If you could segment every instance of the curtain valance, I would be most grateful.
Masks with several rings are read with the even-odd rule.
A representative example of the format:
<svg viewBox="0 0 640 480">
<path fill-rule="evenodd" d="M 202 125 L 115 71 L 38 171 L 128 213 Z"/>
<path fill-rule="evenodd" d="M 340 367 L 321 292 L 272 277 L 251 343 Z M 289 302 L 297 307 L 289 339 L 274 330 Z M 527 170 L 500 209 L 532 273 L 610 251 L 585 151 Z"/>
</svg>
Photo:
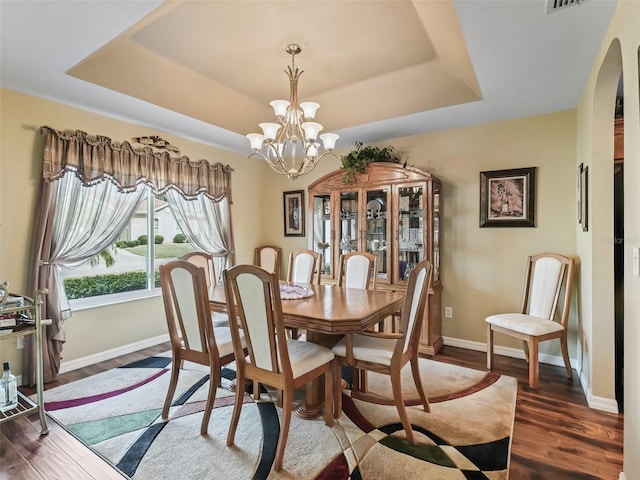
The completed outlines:
<svg viewBox="0 0 640 480">
<path fill-rule="evenodd" d="M 148 184 L 160 196 L 172 188 L 188 199 L 195 198 L 202 193 L 216 202 L 226 197 L 231 203 L 231 184 L 230 179 L 232 168 L 221 163 L 210 163 L 206 160 L 192 161 L 187 156 L 173 157 L 167 152 L 154 152 L 149 145 L 135 151 L 129 142 L 113 143 L 109 137 L 101 136 L 89 137 L 85 132 L 78 130 L 74 133 L 62 132 L 43 125 L 40 130 L 46 134 L 44 149 L 43 170 L 43 182 L 49 183 L 72 171 L 84 185 L 90 185 L 109 179 L 122 191 L 134 191 L 140 183 Z"/>
</svg>

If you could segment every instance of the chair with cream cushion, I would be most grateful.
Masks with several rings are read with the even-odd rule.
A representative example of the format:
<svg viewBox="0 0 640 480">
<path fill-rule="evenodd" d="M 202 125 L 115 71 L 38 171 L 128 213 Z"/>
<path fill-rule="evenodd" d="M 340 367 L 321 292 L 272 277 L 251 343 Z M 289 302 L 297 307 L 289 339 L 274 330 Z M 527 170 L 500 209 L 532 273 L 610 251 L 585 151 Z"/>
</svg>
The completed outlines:
<svg viewBox="0 0 640 480">
<path fill-rule="evenodd" d="M 560 339 L 562 354 L 568 379 L 573 378 L 567 347 L 567 327 L 570 309 L 573 280 L 574 260 L 561 255 L 550 253 L 545 253 L 528 257 L 524 293 L 520 313 L 508 313 L 493 315 L 486 318 L 487 326 L 487 369 L 493 369 L 494 331 L 522 339 L 525 357 L 529 363 L 529 388 L 536 389 L 539 385 L 539 376 L 538 353 L 539 342 L 556 338 Z M 562 310 L 559 321 L 555 321 L 556 311 L 563 286 L 565 290 Z"/>
<path fill-rule="evenodd" d="M 187 261 L 201 268 L 205 271 L 205 275 L 207 287 L 217 286 L 217 275 L 212 255 L 204 252 L 194 251 L 177 258 Z M 218 312 L 212 312 L 212 316 L 214 328 L 219 327 L 224 327 L 229 325 L 228 315 L 226 313 Z"/>
<path fill-rule="evenodd" d="M 321 255 L 314 251 L 305 249 L 295 251 L 290 253 L 287 275 L 287 281 L 292 282 L 309 284 L 314 283 L 320 284 L 321 273 L 319 265 L 321 260 Z M 286 328 L 291 332 L 292 338 L 298 338 L 298 329 L 293 327 Z"/>
<path fill-rule="evenodd" d="M 350 288 L 354 288 L 367 289 L 371 288 L 375 290 L 377 285 L 377 256 L 363 251 L 357 251 L 341 255 L 339 260 L 338 271 L 338 286 L 342 286 Z"/>
<path fill-rule="evenodd" d="M 294 390 L 303 387 L 312 380 L 323 375 L 325 379 L 325 394 L 324 417 L 326 425 L 333 426 L 333 370 L 334 354 L 330 349 L 310 342 L 302 342 L 287 338 L 285 331 L 279 285 L 276 275 L 253 265 L 239 265 L 223 272 L 228 310 L 238 312 L 239 322 L 230 322 L 236 357 L 237 385 L 243 385 L 246 378 L 254 381 L 254 396 L 259 399 L 259 382 L 283 391 L 283 406 L 282 423 L 276 451 L 275 471 L 281 470 L 290 425 Z M 244 392 L 238 387 L 226 445 L 233 445 L 243 402 Z M 248 353 L 246 357 L 242 354 L 241 331 L 244 331 Z"/>
<path fill-rule="evenodd" d="M 418 350 L 419 339 L 432 276 L 432 266 L 427 260 L 423 260 L 410 272 L 400 318 L 399 332 L 391 333 L 368 331 L 355 334 L 348 334 L 334 346 L 333 351 L 336 356 L 334 374 L 336 394 L 336 418 L 342 414 L 342 397 L 340 393 L 340 377 L 341 365 L 349 365 L 358 369 L 386 374 L 390 376 L 394 403 L 397 409 L 408 440 L 413 443 L 414 437 L 402 394 L 401 377 L 401 370 L 406 363 L 410 361 L 413 377 L 424 411 L 430 412 L 429 403 L 423 388 L 420 376 Z"/>
<path fill-rule="evenodd" d="M 172 358 L 171 379 L 162 412 L 162 419 L 168 420 L 169 409 L 174 395 L 180 371 L 185 360 L 207 366 L 210 373 L 209 389 L 201 427 L 201 434 L 206 434 L 210 417 L 215 399 L 217 387 L 221 385 L 221 368 L 235 359 L 230 327 L 213 327 L 212 318 L 204 269 L 184 260 L 175 260 L 159 267 L 161 288 L 171 344 Z M 240 333 L 238 340 L 240 353 L 244 347 L 244 336 Z"/>
<path fill-rule="evenodd" d="M 264 269 L 270 273 L 275 273 L 278 280 L 282 279 L 281 278 L 282 248 L 277 246 L 269 245 L 263 245 L 265 246 L 260 246 L 255 249 L 254 258 L 254 264 Z"/>
<path fill-rule="evenodd" d="M 290 253 L 287 275 L 287 281 L 312 284 L 310 283 L 320 283 L 321 272 L 319 266 L 321 255 L 313 250 L 302 249 Z"/>
<path fill-rule="evenodd" d="M 377 286 L 377 256 L 363 251 L 356 251 L 340 255 L 338 267 L 338 286 L 343 286 L 349 288 L 367 289 L 371 288 L 375 290 Z M 353 369 L 353 382 L 363 391 L 367 391 L 367 379 L 366 372 L 361 372 L 357 369 Z M 378 327 L 381 328 L 383 321 Z"/>
</svg>

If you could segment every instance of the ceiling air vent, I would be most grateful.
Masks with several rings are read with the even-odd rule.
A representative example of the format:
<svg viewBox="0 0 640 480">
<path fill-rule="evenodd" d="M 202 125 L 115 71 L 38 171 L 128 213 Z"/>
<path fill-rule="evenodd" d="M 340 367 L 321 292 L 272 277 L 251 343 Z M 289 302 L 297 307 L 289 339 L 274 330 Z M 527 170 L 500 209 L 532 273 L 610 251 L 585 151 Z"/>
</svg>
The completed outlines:
<svg viewBox="0 0 640 480">
<path fill-rule="evenodd" d="M 548 0 L 547 3 L 546 12 L 547 14 L 561 10 L 565 9 L 565 8 L 577 5 L 579 5 L 587 0 Z"/>
</svg>

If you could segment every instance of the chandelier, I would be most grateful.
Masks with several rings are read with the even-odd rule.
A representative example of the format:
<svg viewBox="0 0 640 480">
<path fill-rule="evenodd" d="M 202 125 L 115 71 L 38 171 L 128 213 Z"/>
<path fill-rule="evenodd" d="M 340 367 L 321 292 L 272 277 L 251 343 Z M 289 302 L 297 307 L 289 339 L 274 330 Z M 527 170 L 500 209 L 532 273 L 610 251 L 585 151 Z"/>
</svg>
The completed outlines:
<svg viewBox="0 0 640 480">
<path fill-rule="evenodd" d="M 247 134 L 253 153 L 249 156 L 258 155 L 264 159 L 273 170 L 294 180 L 299 176 L 308 173 L 315 168 L 321 158 L 328 154 L 335 156 L 332 152 L 339 135 L 332 133 L 318 135 L 323 128 L 321 124 L 312 121 L 320 104 L 312 102 L 298 103 L 297 92 L 298 79 L 303 72 L 295 63 L 295 55 L 301 53 L 301 47 L 296 44 L 288 44 L 285 51 L 291 55 L 291 64 L 285 71 L 289 77 L 290 85 L 290 100 L 275 100 L 269 103 L 274 109 L 277 122 L 259 123 L 263 133 Z M 321 153 L 320 148 L 326 150 Z"/>
</svg>

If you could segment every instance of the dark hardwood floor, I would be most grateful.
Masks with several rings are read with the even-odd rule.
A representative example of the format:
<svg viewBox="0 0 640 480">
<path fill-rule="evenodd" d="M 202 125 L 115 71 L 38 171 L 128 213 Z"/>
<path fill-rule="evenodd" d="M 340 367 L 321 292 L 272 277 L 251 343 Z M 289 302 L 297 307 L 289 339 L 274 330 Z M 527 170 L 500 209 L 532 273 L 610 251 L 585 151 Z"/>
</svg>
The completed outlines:
<svg viewBox="0 0 640 480">
<path fill-rule="evenodd" d="M 527 385 L 527 369 L 524 361 L 496 355 L 495 372 L 517 377 L 519 382 L 509 480 L 585 480 L 592 479 L 617 480 L 622 469 L 623 415 L 609 414 L 588 408 L 579 380 L 568 381 L 564 375 L 564 368 L 541 365 L 539 390 L 530 390 Z M 53 421 L 49 420 L 50 434 L 40 437 L 37 414 L 2 424 L 0 428 L 0 479 L 42 480 L 59 479 L 123 479 L 119 473 Z M 51 388 L 168 350 L 170 345 L 166 343 L 134 353 L 61 375 L 58 381 L 46 386 Z M 433 359 L 481 370 L 485 369 L 486 358 L 485 353 L 445 346 Z M 32 390 L 24 389 L 24 393 L 31 394 Z"/>
</svg>

